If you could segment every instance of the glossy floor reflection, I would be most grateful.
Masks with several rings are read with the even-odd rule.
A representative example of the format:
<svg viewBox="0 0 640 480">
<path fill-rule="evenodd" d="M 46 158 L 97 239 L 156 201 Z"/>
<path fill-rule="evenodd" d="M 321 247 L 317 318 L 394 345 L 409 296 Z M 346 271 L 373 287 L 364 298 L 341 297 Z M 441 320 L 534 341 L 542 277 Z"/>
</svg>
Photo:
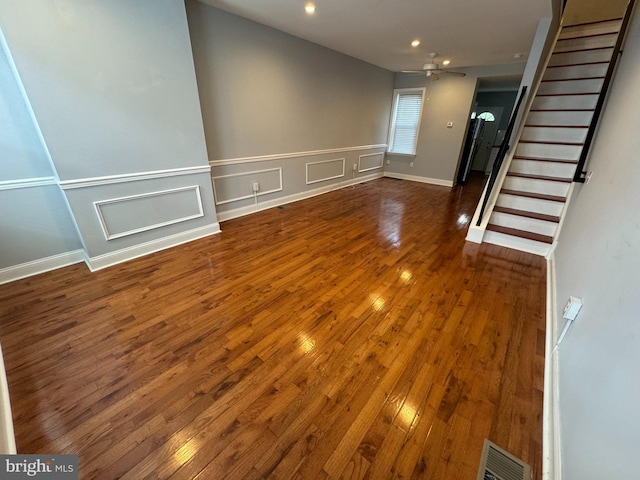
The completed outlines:
<svg viewBox="0 0 640 480">
<path fill-rule="evenodd" d="M 542 258 L 488 245 L 465 244 L 464 236 L 482 187 L 477 180 L 453 189 L 384 178 L 224 223 L 221 234 L 91 274 L 81 264 L 0 287 L 0 337 L 5 355 L 19 453 L 79 453 L 80 478 L 258 479 L 263 478 L 386 478 L 474 479 L 485 436 L 531 464 L 539 479 L 544 348 L 545 264 Z"/>
</svg>

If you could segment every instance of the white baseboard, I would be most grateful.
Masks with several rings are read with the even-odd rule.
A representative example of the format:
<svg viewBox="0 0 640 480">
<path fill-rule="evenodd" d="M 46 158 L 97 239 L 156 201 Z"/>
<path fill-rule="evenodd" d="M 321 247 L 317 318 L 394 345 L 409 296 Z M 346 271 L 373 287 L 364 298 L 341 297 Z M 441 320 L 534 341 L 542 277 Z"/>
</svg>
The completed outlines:
<svg viewBox="0 0 640 480">
<path fill-rule="evenodd" d="M 559 393 L 558 350 L 554 350 L 558 327 L 557 316 L 556 281 L 555 262 L 553 252 L 547 260 L 547 295 L 545 357 L 544 384 L 543 409 L 543 437 L 542 480 L 561 480 L 562 474 L 559 405 Z"/>
<path fill-rule="evenodd" d="M 17 280 L 71 265 L 85 261 L 85 255 L 83 250 L 76 250 L 44 258 L 35 260 L 17 265 L 0 269 L 0 284 L 8 283 Z"/>
<path fill-rule="evenodd" d="M 251 205 L 221 212 L 217 212 L 217 217 L 219 221 L 224 221 L 255 213 L 267 209 L 317 196 L 332 191 L 341 189 L 349 186 L 374 180 L 383 176 L 382 172 L 363 176 L 333 184 L 278 198 L 271 200 L 260 202 L 256 205 Z"/>
<path fill-rule="evenodd" d="M 386 177 L 398 179 L 414 181 L 418 182 L 423 183 L 448 187 L 453 187 L 453 181 L 434 178 L 425 177 L 385 171 L 384 176 Z"/>
<path fill-rule="evenodd" d="M 140 244 L 105 254 L 94 257 L 87 258 L 86 263 L 90 270 L 94 271 L 109 267 L 117 264 L 182 244 L 220 232 L 220 226 L 218 222 L 213 224 L 208 225 Z"/>
</svg>

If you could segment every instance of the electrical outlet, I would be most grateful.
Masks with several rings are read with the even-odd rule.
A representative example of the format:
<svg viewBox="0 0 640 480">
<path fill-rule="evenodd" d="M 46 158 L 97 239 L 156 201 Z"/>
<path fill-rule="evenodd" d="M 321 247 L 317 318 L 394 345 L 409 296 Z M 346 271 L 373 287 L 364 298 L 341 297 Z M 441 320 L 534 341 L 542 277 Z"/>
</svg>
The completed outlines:
<svg viewBox="0 0 640 480">
<path fill-rule="evenodd" d="M 412 169 L 414 166 L 414 162 L 410 162 L 410 164 L 409 164 Z"/>
<path fill-rule="evenodd" d="M 387 159 L 386 162 L 387 165 L 390 165 L 390 160 Z"/>
<path fill-rule="evenodd" d="M 352 169 L 354 172 L 357 171 L 357 164 L 353 164 Z"/>
<path fill-rule="evenodd" d="M 252 190 L 254 193 L 259 191 L 260 188 L 259 183 L 260 182 L 254 182 L 252 186 Z"/>
</svg>

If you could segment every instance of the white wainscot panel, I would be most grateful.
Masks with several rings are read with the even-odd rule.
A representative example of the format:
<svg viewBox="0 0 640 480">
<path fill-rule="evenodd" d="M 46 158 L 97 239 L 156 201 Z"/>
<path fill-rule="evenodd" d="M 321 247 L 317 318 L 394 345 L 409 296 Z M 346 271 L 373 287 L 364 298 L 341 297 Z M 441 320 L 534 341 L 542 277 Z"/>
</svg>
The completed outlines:
<svg viewBox="0 0 640 480">
<path fill-rule="evenodd" d="M 359 159 L 358 172 L 364 172 L 382 168 L 384 160 L 384 153 L 382 152 L 369 154 L 361 155 L 360 154 Z"/>
<path fill-rule="evenodd" d="M 238 173 L 212 177 L 214 189 L 215 204 L 219 205 L 233 202 L 281 191 L 283 190 L 282 172 L 282 168 L 277 168 Z M 252 186 L 256 181 L 259 185 L 258 193 L 254 194 Z"/>
<path fill-rule="evenodd" d="M 307 185 L 329 180 L 345 177 L 345 158 L 341 158 L 335 159 L 306 163 L 306 183 Z"/>
<path fill-rule="evenodd" d="M 106 239 L 110 240 L 186 221 L 204 216 L 202 200 L 199 185 L 190 186 L 98 201 L 93 203 Z"/>
</svg>

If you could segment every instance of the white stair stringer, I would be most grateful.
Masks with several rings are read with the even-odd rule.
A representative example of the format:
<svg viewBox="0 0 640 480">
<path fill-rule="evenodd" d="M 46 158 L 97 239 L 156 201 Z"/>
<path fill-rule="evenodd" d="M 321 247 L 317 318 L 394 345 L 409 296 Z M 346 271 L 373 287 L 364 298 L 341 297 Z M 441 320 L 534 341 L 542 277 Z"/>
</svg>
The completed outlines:
<svg viewBox="0 0 640 480">
<path fill-rule="evenodd" d="M 563 27 L 560 33 L 528 112 L 511 160 L 486 227 L 482 241 L 540 255 L 549 254 L 562 224 L 567 202 L 573 187 L 573 177 L 585 143 L 588 129 L 599 99 L 618 36 L 622 21 L 616 20 L 584 25 Z"/>
</svg>

